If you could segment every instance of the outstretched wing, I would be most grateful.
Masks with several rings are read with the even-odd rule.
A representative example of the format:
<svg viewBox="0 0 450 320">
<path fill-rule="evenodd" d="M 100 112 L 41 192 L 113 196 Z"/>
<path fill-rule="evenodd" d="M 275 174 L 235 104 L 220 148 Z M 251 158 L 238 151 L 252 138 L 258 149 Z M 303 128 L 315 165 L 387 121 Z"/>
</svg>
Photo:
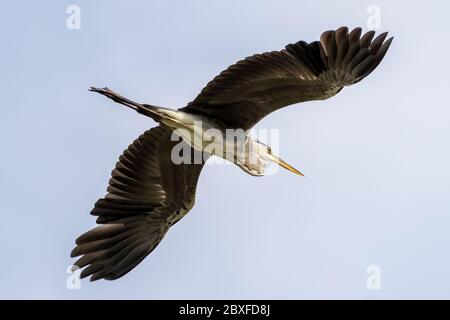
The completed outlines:
<svg viewBox="0 0 450 320">
<path fill-rule="evenodd" d="M 303 41 L 287 45 L 284 50 L 254 55 L 238 62 L 222 72 L 208 84 L 194 100 L 181 110 L 188 112 L 206 115 L 221 121 L 226 127 L 248 129 L 268 114 L 287 105 L 306 101 L 326 99 L 338 93 L 343 87 L 360 81 L 374 70 L 382 60 L 391 43 L 392 39 L 385 41 L 387 33 L 380 34 L 375 40 L 373 31 L 368 32 L 361 37 L 361 28 L 357 28 L 348 33 L 348 27 L 342 27 L 335 31 L 328 31 L 323 33 L 319 42 L 307 43 Z"/>
<path fill-rule="evenodd" d="M 77 245 L 72 252 L 71 257 L 83 255 L 74 265 L 80 268 L 86 267 L 81 273 L 82 278 L 92 275 L 91 281 L 103 278 L 109 280 L 117 279 L 131 270 L 141 261 L 158 245 L 170 226 L 183 217 L 194 206 L 196 185 L 204 163 L 196 164 L 192 160 L 202 159 L 191 146 L 186 145 L 180 150 L 190 150 L 191 155 L 183 155 L 185 160 L 191 157 L 192 163 L 174 164 L 171 158 L 172 148 L 178 143 L 185 143 L 171 140 L 171 130 L 161 126 L 148 130 L 132 143 L 120 157 L 112 174 L 107 191 L 107 195 L 97 201 L 91 214 L 98 216 L 97 221 L 101 225 L 81 235 L 76 241 Z"/>
</svg>

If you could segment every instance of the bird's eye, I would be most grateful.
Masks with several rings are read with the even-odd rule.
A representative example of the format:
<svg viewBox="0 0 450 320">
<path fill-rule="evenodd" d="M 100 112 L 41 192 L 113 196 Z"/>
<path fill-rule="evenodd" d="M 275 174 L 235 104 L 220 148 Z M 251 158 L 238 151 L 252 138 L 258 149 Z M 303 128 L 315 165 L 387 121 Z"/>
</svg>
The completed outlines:
<svg viewBox="0 0 450 320">
<path fill-rule="evenodd" d="M 271 147 L 268 147 L 267 149 L 268 153 L 271 153 L 272 151 Z"/>
</svg>

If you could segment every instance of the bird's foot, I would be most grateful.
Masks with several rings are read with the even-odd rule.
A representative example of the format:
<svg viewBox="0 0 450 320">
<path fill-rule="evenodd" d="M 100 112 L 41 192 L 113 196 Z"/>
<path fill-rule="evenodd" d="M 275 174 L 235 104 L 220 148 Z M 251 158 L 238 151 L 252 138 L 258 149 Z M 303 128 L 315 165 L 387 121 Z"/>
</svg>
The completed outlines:
<svg viewBox="0 0 450 320">
<path fill-rule="evenodd" d="M 119 100 L 123 99 L 123 97 L 115 92 L 106 87 L 103 88 L 91 87 L 88 90 L 94 92 L 99 93 L 117 102 L 119 102 Z"/>
</svg>

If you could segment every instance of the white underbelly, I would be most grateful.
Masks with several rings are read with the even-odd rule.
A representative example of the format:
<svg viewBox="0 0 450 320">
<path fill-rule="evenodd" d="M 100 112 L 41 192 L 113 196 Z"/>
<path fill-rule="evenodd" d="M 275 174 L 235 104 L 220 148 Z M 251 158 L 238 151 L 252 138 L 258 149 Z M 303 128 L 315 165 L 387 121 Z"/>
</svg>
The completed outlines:
<svg viewBox="0 0 450 320">
<path fill-rule="evenodd" d="M 175 134 L 180 137 L 193 148 L 200 151 L 204 151 L 209 153 L 234 162 L 239 161 L 240 150 L 244 150 L 245 146 L 246 136 L 244 132 L 240 132 L 234 133 L 230 131 L 225 131 L 219 128 L 205 117 L 174 110 L 164 110 L 164 116 L 160 122 L 172 128 Z"/>
</svg>

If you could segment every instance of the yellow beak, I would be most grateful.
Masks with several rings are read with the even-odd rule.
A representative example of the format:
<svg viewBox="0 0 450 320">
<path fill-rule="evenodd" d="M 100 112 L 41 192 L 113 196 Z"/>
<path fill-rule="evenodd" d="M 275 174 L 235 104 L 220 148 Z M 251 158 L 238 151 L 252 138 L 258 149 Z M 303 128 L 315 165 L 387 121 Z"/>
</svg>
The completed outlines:
<svg viewBox="0 0 450 320">
<path fill-rule="evenodd" d="M 276 157 L 272 155 L 273 161 L 282 167 L 296 174 L 304 177 L 304 174 L 303 174 L 299 171 L 284 161 L 280 158 Z"/>
</svg>

